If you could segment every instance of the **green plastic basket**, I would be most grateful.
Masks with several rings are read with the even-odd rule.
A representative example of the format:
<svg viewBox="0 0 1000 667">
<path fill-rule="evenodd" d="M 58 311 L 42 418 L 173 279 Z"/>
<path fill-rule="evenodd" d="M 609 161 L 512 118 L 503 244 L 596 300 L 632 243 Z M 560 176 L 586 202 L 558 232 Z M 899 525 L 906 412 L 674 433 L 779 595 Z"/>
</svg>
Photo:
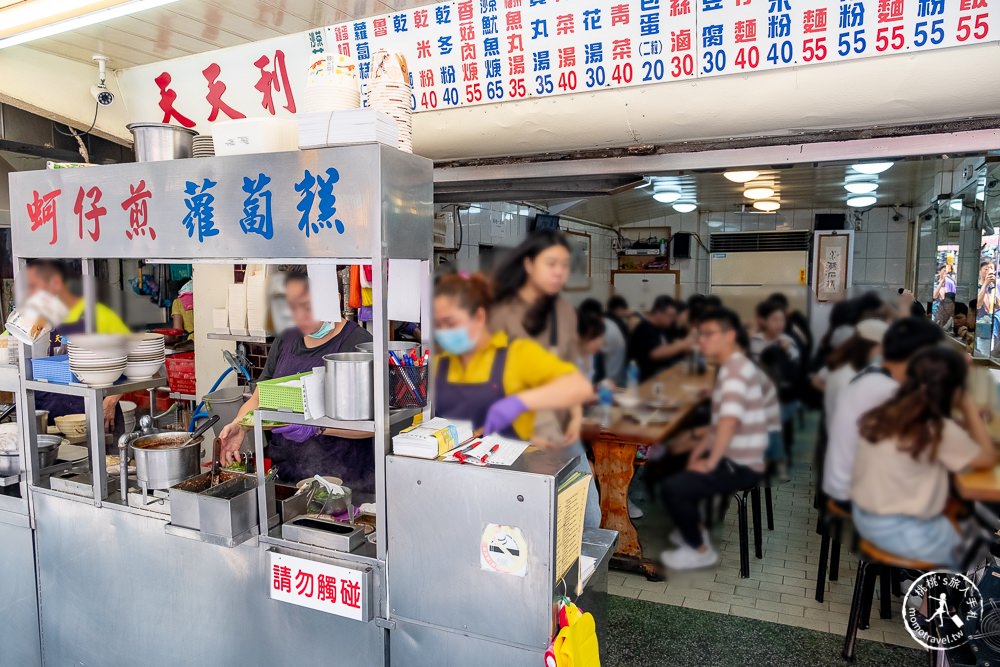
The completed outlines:
<svg viewBox="0 0 1000 667">
<path fill-rule="evenodd" d="M 280 386 L 281 384 L 293 379 L 299 379 L 312 373 L 307 372 L 299 374 L 258 382 L 257 386 L 259 393 L 259 405 L 261 409 L 280 410 L 289 410 L 299 413 L 304 413 L 304 408 L 301 388 Z"/>
</svg>

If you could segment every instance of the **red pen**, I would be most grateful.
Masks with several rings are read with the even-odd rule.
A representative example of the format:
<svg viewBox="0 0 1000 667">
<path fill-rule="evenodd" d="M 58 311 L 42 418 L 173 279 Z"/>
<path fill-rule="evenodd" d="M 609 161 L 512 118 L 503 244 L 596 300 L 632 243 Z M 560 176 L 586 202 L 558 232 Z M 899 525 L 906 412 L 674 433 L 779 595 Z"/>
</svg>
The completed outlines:
<svg viewBox="0 0 1000 667">
<path fill-rule="evenodd" d="M 498 451 L 500 447 L 499 442 L 490 449 L 488 453 L 483 455 L 480 459 L 480 463 L 485 464 L 490 456 Z"/>
<path fill-rule="evenodd" d="M 478 440 L 452 454 L 453 457 L 461 463 L 465 463 L 465 460 L 470 457 L 465 452 L 470 451 L 476 447 L 481 444 L 481 440 Z"/>
</svg>

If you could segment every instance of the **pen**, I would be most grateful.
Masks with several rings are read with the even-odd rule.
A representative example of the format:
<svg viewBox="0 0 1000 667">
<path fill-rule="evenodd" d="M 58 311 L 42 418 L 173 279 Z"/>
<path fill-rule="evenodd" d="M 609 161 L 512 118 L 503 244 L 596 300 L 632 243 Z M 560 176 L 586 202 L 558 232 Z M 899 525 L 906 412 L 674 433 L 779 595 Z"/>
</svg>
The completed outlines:
<svg viewBox="0 0 1000 667">
<path fill-rule="evenodd" d="M 477 440 L 455 452 L 452 454 L 453 458 L 457 459 L 460 463 L 464 463 L 466 458 L 468 458 L 468 455 L 464 453 L 469 451 L 481 444 L 481 440 Z"/>
<path fill-rule="evenodd" d="M 497 443 L 485 454 L 480 458 L 480 463 L 485 464 L 490 457 L 499 450 L 501 444 Z"/>
</svg>

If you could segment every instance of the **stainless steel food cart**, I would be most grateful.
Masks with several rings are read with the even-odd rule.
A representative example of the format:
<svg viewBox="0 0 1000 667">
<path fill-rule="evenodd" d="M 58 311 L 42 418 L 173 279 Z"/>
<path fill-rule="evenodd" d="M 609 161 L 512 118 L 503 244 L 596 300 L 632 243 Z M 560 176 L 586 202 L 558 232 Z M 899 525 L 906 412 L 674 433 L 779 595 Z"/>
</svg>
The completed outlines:
<svg viewBox="0 0 1000 667">
<path fill-rule="evenodd" d="M 375 414 L 369 421 L 306 420 L 302 414 L 257 410 L 253 444 L 262 460 L 264 419 L 373 432 L 376 464 L 376 540 L 348 552 L 286 538 L 277 524 L 261 466 L 257 473 L 257 523 L 249 532 L 226 539 L 172 523 L 165 493 L 149 501 L 130 490 L 123 495 L 107 472 L 100 403 L 106 392 L 123 392 L 165 384 L 164 377 L 99 390 L 79 385 L 54 386 L 31 378 L 30 348 L 23 348 L 19 400 L 32 410 L 35 391 L 58 391 L 83 397 L 90 424 L 90 455 L 87 469 L 54 476 L 39 471 L 32 424 L 26 425 L 28 494 L 34 515 L 41 654 L 43 664 L 159 665 L 190 664 L 286 664 L 312 660 L 347 665 L 409 664 L 433 650 L 448 665 L 469 650 L 465 643 L 405 630 L 395 619 L 388 587 L 390 527 L 406 533 L 406 522 L 394 524 L 393 514 L 408 506 L 409 486 L 391 482 L 388 475 L 392 434 L 422 412 L 429 417 L 433 400 L 422 410 L 389 411 L 387 366 L 376 362 L 373 385 Z M 374 359 L 385 359 L 388 339 L 388 274 L 395 259 L 419 262 L 419 285 L 409 287 L 420 300 L 421 331 L 427 348 L 431 331 L 432 165 L 428 160 L 375 143 L 298 152 L 171 161 L 11 175 L 13 245 L 16 264 L 22 272 L 29 258 L 82 258 L 88 323 L 94 322 L 94 259 L 130 258 L 165 263 L 372 264 Z M 542 639 L 553 631 L 553 595 L 570 585 L 547 576 L 537 589 L 532 640 L 504 664 L 538 664 Z M 353 584 L 350 591 L 341 587 L 337 610 L 327 604 L 338 592 L 320 588 L 315 598 L 289 600 L 288 564 L 298 562 L 299 573 Z M 525 484 L 553 484 L 568 460 L 541 470 L 523 471 Z M 554 517 L 552 498 L 537 496 L 524 506 L 546 515 L 540 526 Z M 437 554 L 445 544 L 426 534 L 419 547 Z M 105 208 L 98 231 L 87 205 Z M 502 644 L 520 640 L 492 635 L 498 663 Z M 599 591 L 607 558 L 603 558 L 592 580 Z M 405 621 L 411 627 L 421 623 L 421 614 L 411 608 Z M 591 541 L 610 544 L 614 537 L 601 534 Z M 438 464 L 435 474 L 450 475 L 447 464 Z M 436 570 L 418 575 L 432 580 L 443 575 Z"/>
</svg>

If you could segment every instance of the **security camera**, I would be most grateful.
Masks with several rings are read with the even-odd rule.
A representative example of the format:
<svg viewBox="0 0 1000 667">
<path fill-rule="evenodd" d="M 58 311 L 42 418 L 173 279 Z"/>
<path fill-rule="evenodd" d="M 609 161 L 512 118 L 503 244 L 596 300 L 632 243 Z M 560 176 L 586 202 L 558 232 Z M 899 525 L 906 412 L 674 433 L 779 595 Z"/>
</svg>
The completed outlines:
<svg viewBox="0 0 1000 667">
<path fill-rule="evenodd" d="M 110 106 L 114 101 L 114 94 L 106 87 L 106 68 L 108 57 L 101 55 L 95 55 L 91 58 L 98 64 L 98 83 L 90 88 L 91 94 L 100 106 Z"/>
<path fill-rule="evenodd" d="M 109 106 L 113 104 L 115 98 L 113 93 L 103 85 L 93 85 L 90 89 L 91 94 L 100 106 Z"/>
</svg>

